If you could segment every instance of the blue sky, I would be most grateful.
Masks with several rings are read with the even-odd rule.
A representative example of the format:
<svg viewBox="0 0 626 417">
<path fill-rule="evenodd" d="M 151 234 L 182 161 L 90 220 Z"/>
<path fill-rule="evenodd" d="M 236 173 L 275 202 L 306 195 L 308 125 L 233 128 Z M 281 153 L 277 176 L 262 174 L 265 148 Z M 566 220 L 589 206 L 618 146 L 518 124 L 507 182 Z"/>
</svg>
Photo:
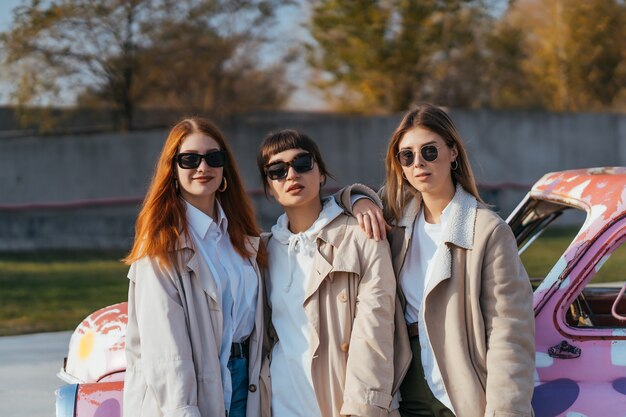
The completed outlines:
<svg viewBox="0 0 626 417">
<path fill-rule="evenodd" d="M 12 18 L 12 10 L 17 6 L 22 3 L 23 0 L 2 0 L 0 3 L 0 31 L 4 31 L 8 28 Z"/>
<path fill-rule="evenodd" d="M 0 32 L 7 30 L 9 28 L 12 17 L 12 10 L 17 6 L 22 3 L 23 0 L 0 0 Z M 7 99 L 6 96 L 7 94 L 6 81 L 0 81 L 0 105 L 4 105 Z"/>
</svg>

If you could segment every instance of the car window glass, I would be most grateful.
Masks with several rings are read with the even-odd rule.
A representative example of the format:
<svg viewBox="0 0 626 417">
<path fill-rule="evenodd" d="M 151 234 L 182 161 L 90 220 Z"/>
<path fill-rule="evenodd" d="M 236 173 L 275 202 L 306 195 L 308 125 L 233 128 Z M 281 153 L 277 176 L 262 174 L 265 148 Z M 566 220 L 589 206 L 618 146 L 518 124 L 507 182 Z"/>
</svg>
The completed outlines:
<svg viewBox="0 0 626 417">
<path fill-rule="evenodd" d="M 590 273 L 593 275 L 584 288 L 582 292 L 578 294 L 566 312 L 566 323 L 573 327 L 622 328 L 626 328 L 626 320 L 621 320 L 613 315 L 611 310 L 617 299 L 620 290 L 626 281 L 626 236 L 623 236 L 620 241 L 609 250 L 597 263 Z M 617 303 L 617 314 L 626 317 L 626 297 L 622 296 Z"/>
<path fill-rule="evenodd" d="M 531 281 L 534 290 L 536 289 L 552 269 L 570 244 L 580 229 L 585 219 L 585 213 L 578 210 L 568 210 L 564 215 L 557 218 L 543 228 L 537 228 L 524 242 L 520 242 L 520 248 L 525 250 L 519 255 Z"/>
</svg>

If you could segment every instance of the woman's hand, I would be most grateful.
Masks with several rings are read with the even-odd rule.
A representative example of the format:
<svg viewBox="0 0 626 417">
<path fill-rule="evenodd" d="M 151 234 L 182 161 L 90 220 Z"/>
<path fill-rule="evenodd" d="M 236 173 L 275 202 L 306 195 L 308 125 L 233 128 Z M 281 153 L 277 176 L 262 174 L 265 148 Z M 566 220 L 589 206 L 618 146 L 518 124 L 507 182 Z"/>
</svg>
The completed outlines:
<svg viewBox="0 0 626 417">
<path fill-rule="evenodd" d="M 373 238 L 377 241 L 386 239 L 386 231 L 392 228 L 385 222 L 382 210 L 373 202 L 367 198 L 360 198 L 354 205 L 352 211 L 358 222 L 361 228 L 366 234 L 368 238 Z"/>
</svg>

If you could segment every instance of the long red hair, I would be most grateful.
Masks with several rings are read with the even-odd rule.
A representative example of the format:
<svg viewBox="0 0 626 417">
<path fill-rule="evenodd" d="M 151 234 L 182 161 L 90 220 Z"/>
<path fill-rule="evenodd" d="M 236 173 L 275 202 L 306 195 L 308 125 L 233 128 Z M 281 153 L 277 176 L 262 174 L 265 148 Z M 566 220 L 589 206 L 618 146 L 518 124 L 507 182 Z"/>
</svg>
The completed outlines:
<svg viewBox="0 0 626 417">
<path fill-rule="evenodd" d="M 129 254 L 123 261 L 128 264 L 146 256 L 155 258 L 161 263 L 167 266 L 171 265 L 170 252 L 174 250 L 181 234 L 189 235 L 184 202 L 180 196 L 176 186 L 175 158 L 184 139 L 193 133 L 201 133 L 214 139 L 227 156 L 223 173 L 229 184 L 224 192 L 216 192 L 216 197 L 223 209 L 228 220 L 228 232 L 232 245 L 241 256 L 248 257 L 253 255 L 246 246 L 245 236 L 260 236 L 260 229 L 256 221 L 252 204 L 244 189 L 243 183 L 239 175 L 235 160 L 223 134 L 213 123 L 205 119 L 193 117 L 184 119 L 176 124 L 169 133 L 162 150 L 149 188 L 136 222 L 134 244 Z M 262 270 L 266 265 L 266 257 L 264 248 L 260 247 L 257 256 L 257 262 Z"/>
</svg>

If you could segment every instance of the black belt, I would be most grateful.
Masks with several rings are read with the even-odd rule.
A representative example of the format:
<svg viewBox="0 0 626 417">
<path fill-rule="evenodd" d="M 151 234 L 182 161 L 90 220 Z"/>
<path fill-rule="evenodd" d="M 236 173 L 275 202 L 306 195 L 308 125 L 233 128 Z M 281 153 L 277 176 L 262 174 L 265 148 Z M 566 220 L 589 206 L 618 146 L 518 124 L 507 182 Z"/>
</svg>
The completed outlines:
<svg viewBox="0 0 626 417">
<path fill-rule="evenodd" d="M 231 348 L 230 359 L 237 358 L 248 358 L 249 352 L 249 339 L 247 339 L 242 342 L 238 343 L 237 342 L 233 343 L 232 342 Z"/>
<path fill-rule="evenodd" d="M 416 337 L 419 335 L 419 331 L 418 322 L 413 322 L 415 323 L 407 323 L 407 328 L 409 337 L 412 338 Z"/>
</svg>

